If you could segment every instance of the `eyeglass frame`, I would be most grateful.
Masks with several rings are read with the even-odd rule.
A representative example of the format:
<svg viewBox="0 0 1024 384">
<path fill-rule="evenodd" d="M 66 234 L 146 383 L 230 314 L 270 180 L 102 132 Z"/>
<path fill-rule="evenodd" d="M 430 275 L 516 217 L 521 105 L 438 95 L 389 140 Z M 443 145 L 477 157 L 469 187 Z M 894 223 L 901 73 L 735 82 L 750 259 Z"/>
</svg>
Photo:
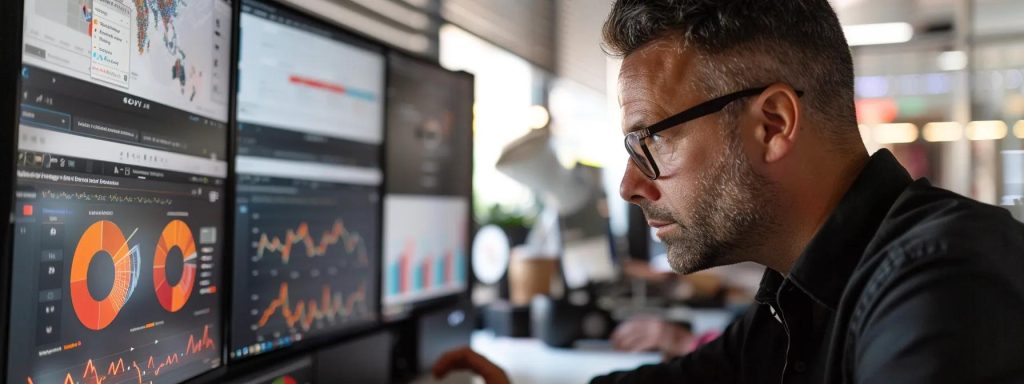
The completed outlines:
<svg viewBox="0 0 1024 384">
<path fill-rule="evenodd" d="M 702 103 L 671 116 L 645 128 L 627 133 L 624 138 L 624 144 L 634 165 L 651 180 L 656 180 L 660 175 L 660 171 L 646 143 L 646 139 L 658 133 L 690 121 L 719 112 L 731 103 L 744 98 L 759 95 L 767 90 L 769 86 L 760 87 L 747 89 L 724 95 Z M 641 154 L 635 153 L 629 142 L 630 137 L 635 137 L 640 144 L 644 156 L 650 165 L 654 175 L 647 175 L 636 159 Z M 802 97 L 804 92 L 796 90 L 797 97 Z"/>
</svg>

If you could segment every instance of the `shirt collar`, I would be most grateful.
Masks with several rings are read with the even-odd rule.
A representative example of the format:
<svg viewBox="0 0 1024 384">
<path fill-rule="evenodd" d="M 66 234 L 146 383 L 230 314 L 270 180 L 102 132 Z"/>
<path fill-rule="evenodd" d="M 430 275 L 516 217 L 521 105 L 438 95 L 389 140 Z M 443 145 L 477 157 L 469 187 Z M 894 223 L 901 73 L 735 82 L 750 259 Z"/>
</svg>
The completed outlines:
<svg viewBox="0 0 1024 384">
<path fill-rule="evenodd" d="M 835 310 L 848 281 L 859 262 L 864 252 L 892 205 L 913 180 L 888 149 L 882 149 L 874 154 L 833 212 L 805 249 L 791 270 L 789 280 L 814 300 L 830 309 Z M 762 280 L 761 287 L 756 298 L 761 303 L 774 302 L 779 287 L 783 281 L 782 275 L 769 269 Z"/>
</svg>

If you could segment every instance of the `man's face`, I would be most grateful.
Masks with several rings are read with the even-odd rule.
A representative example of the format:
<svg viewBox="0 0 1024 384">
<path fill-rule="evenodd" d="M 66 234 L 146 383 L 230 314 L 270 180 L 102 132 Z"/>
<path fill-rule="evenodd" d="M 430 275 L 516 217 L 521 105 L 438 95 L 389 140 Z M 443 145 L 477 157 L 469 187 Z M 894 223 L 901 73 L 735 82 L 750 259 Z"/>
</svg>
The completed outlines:
<svg viewBox="0 0 1024 384">
<path fill-rule="evenodd" d="M 657 236 L 666 244 L 670 264 L 678 273 L 689 273 L 717 266 L 749 260 L 749 253 L 764 241 L 767 229 L 775 222 L 772 210 L 774 195 L 768 182 L 751 168 L 744 146 L 744 133 L 740 127 L 742 119 L 731 118 L 723 111 L 669 129 L 646 141 L 661 172 L 657 180 L 651 181 L 632 163 L 628 164 L 620 188 L 621 197 L 641 207 L 650 225 L 657 230 Z M 667 117 L 720 95 L 738 90 L 723 90 L 717 95 L 703 95 L 694 84 L 698 58 L 687 50 L 681 50 L 673 43 L 654 42 L 624 58 L 620 76 L 620 100 L 623 113 L 624 133 L 647 127 Z"/>
</svg>

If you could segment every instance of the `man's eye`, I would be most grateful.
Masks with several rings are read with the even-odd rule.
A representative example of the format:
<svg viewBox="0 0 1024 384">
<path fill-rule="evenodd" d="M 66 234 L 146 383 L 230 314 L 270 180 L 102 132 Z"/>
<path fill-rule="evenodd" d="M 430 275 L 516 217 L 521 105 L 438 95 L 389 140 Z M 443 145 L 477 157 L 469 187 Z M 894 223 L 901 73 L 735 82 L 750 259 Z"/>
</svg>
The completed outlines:
<svg viewBox="0 0 1024 384">
<path fill-rule="evenodd" d="M 650 136 L 651 143 L 654 145 L 658 145 L 662 144 L 666 141 L 665 137 L 659 134 L 654 134 Z"/>
</svg>

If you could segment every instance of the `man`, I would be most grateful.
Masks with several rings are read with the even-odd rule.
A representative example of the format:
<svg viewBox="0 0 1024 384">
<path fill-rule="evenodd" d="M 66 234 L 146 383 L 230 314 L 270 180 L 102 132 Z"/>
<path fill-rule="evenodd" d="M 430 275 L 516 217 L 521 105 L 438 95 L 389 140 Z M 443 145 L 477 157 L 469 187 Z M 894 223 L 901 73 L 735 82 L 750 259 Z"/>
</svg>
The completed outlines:
<svg viewBox="0 0 1024 384">
<path fill-rule="evenodd" d="M 837 17 L 826 0 L 620 0 L 615 3 L 603 31 L 607 50 L 624 58 L 619 78 L 626 142 L 633 162 L 622 179 L 621 196 L 640 207 L 667 247 L 675 271 L 686 273 L 749 260 L 768 266 L 754 307 L 714 342 L 673 361 L 597 378 L 594 383 L 1024 383 L 1024 227 L 1003 211 L 931 186 L 926 180 L 913 181 L 887 150 L 868 157 L 859 136 L 854 112 L 852 60 Z M 491 384 L 507 380 L 502 371 L 471 351 L 463 349 L 443 357 L 434 370 L 440 375 L 454 368 L 476 368 Z"/>
</svg>

